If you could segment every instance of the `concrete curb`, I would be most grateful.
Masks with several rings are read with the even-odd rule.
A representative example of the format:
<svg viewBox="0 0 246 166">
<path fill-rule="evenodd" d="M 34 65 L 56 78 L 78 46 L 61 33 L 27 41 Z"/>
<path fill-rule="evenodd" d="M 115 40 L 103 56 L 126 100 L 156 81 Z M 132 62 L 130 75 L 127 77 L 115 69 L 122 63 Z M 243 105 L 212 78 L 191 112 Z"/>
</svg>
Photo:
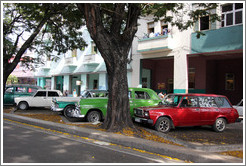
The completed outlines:
<svg viewBox="0 0 246 166">
<path fill-rule="evenodd" d="M 144 129 L 146 130 L 165 139 L 184 146 L 188 148 L 200 150 L 208 152 L 219 152 L 228 151 L 239 150 L 243 150 L 243 144 L 226 145 L 195 145 L 191 143 L 175 138 L 173 138 L 169 136 L 159 132 L 155 131 L 156 130 Z"/>
<path fill-rule="evenodd" d="M 61 131 L 66 132 L 71 134 L 75 134 L 80 136 L 84 136 L 89 138 L 107 142 L 124 146 L 144 150 L 150 152 L 168 156 L 182 160 L 189 161 L 197 163 L 241 163 L 244 161 L 241 159 L 229 156 L 220 155 L 216 153 L 208 153 L 204 151 L 198 149 L 194 149 L 186 147 L 183 147 L 156 142 L 139 138 L 131 137 L 102 131 L 91 129 L 84 128 L 62 124 L 36 119 L 34 119 L 22 116 L 12 114 L 4 113 L 3 116 L 8 119 L 15 120 L 21 122 L 25 122 L 30 124 Z"/>
</svg>

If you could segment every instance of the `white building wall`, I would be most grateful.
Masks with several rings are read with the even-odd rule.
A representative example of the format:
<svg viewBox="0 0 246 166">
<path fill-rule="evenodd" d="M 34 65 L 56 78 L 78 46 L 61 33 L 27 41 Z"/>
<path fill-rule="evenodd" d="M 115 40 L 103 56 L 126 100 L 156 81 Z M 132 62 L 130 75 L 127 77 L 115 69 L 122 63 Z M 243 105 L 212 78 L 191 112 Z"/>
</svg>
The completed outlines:
<svg viewBox="0 0 246 166">
<path fill-rule="evenodd" d="M 133 43 L 133 55 L 132 60 L 133 58 L 132 65 L 133 69 L 132 76 L 132 86 L 134 87 L 141 86 L 140 83 L 140 71 L 141 65 L 140 63 L 141 59 L 147 59 L 165 57 L 173 57 L 174 59 L 174 74 L 173 78 L 174 82 L 174 90 L 177 89 L 181 89 L 184 91 L 188 90 L 188 83 L 187 56 L 190 52 L 191 44 L 190 36 L 192 32 L 191 28 L 187 30 L 181 32 L 177 27 L 173 27 L 169 24 L 167 28 L 171 30 L 168 35 L 167 42 L 168 48 L 172 50 L 170 51 L 154 52 L 147 54 L 142 54 L 138 52 L 137 53 L 138 45 L 138 40 L 143 38 L 145 32 L 146 34 L 148 29 L 147 24 L 147 23 L 153 21 L 153 19 L 149 17 L 150 18 L 143 18 L 139 20 L 140 27 L 139 25 L 137 34 L 135 35 L 138 36 L 134 38 Z M 157 32 L 161 32 L 161 21 L 155 22 L 155 28 L 154 26 L 155 33 Z"/>
</svg>

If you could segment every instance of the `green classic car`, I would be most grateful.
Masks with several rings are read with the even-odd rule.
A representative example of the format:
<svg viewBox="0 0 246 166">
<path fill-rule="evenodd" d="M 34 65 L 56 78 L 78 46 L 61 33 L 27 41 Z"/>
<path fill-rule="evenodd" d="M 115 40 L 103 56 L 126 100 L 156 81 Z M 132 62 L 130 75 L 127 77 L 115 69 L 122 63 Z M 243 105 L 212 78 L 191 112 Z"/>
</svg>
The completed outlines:
<svg viewBox="0 0 246 166">
<path fill-rule="evenodd" d="M 7 85 L 5 91 L 3 103 L 5 105 L 14 105 L 15 103 L 14 99 L 17 97 L 27 96 L 31 96 L 39 89 L 43 89 L 39 86 L 26 84 L 14 84 L 12 85 Z"/>
<path fill-rule="evenodd" d="M 72 109 L 66 110 L 69 112 L 64 112 L 66 116 L 70 117 L 83 118 L 84 118 L 89 122 L 101 121 L 105 116 L 107 111 L 107 107 L 108 99 L 107 97 L 99 97 L 97 98 L 82 98 L 76 106 L 76 109 Z M 138 107 L 147 106 L 152 106 L 157 105 L 162 102 L 156 93 L 156 92 L 150 89 L 146 88 L 129 88 L 129 92 L 130 112 L 131 116 L 133 116 L 133 109 Z"/>
<path fill-rule="evenodd" d="M 81 98 L 92 98 L 107 97 L 108 95 L 108 91 L 104 90 L 87 90 L 83 91 L 80 97 L 65 97 L 53 98 L 52 101 L 51 110 L 55 112 L 63 112 L 66 117 L 69 117 L 73 116 L 70 114 L 72 113 L 71 110 L 75 109 L 75 104 L 79 102 Z"/>
</svg>

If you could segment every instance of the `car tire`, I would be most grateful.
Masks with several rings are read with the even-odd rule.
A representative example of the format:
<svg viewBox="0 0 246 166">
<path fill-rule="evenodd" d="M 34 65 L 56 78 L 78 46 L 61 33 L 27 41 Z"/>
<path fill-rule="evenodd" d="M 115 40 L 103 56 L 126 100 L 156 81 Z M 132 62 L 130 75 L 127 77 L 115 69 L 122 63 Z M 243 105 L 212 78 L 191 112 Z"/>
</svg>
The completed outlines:
<svg viewBox="0 0 246 166">
<path fill-rule="evenodd" d="M 101 115 L 99 111 L 92 111 L 88 113 L 86 117 L 86 119 L 88 122 L 92 122 L 101 121 Z"/>
<path fill-rule="evenodd" d="M 64 110 L 64 116 L 68 118 L 72 118 L 72 110 L 76 109 L 75 108 L 75 106 L 71 105 L 67 106 Z"/>
<path fill-rule="evenodd" d="M 18 104 L 18 109 L 23 110 L 29 109 L 28 108 L 29 106 L 27 102 L 23 101 Z"/>
<path fill-rule="evenodd" d="M 220 118 L 216 119 L 216 120 L 213 126 L 213 130 L 217 132 L 221 132 L 225 130 L 226 126 L 226 120 L 223 118 Z"/>
<path fill-rule="evenodd" d="M 160 132 L 165 133 L 169 132 L 171 128 L 172 124 L 172 122 L 169 118 L 165 117 L 160 117 L 157 121 L 155 125 L 155 129 Z"/>
</svg>

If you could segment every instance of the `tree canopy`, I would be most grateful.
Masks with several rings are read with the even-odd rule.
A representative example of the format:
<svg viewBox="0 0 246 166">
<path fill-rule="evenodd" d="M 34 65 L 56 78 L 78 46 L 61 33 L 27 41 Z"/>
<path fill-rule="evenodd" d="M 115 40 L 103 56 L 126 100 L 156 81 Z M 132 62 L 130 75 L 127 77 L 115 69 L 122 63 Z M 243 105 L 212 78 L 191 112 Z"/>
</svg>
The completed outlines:
<svg viewBox="0 0 246 166">
<path fill-rule="evenodd" d="M 215 8 L 217 4 L 208 3 L 196 4 L 192 4 L 188 7 L 182 3 L 79 3 L 75 4 L 71 3 L 4 3 L 3 38 L 4 43 L 3 47 L 4 75 L 4 86 L 8 77 L 21 59 L 27 49 L 36 51 L 39 56 L 45 55 L 51 57 L 55 50 L 57 56 L 71 50 L 78 48 L 82 48 L 85 44 L 80 30 L 83 25 L 86 25 L 91 37 L 99 50 L 105 62 L 107 68 L 108 78 L 109 97 L 107 111 L 107 115 L 104 122 L 104 127 L 109 130 L 121 130 L 126 127 L 133 127 L 129 111 L 128 87 L 127 82 L 127 72 L 128 54 L 133 40 L 138 29 L 138 19 L 142 16 L 152 15 L 154 19 L 161 19 L 169 23 L 173 26 L 177 26 L 180 30 L 184 30 L 190 27 L 202 16 L 210 15 L 211 21 L 219 20 L 216 14 L 209 11 Z M 196 5 L 196 10 L 193 10 L 191 5 Z M 183 17 L 189 17 L 184 21 Z M 167 14 L 171 11 L 171 15 Z"/>
</svg>

